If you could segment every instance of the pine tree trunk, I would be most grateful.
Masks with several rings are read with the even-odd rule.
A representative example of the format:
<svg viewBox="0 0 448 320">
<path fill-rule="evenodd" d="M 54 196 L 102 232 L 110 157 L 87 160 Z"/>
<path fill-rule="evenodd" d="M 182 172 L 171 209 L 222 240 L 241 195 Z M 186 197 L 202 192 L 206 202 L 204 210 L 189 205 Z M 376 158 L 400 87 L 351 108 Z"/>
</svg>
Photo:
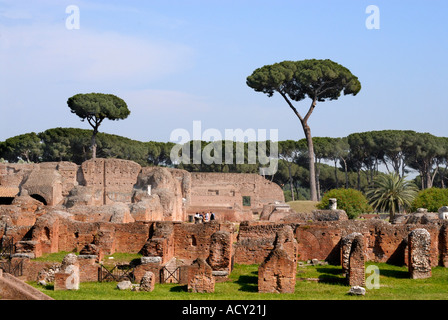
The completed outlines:
<svg viewBox="0 0 448 320">
<path fill-rule="evenodd" d="M 295 201 L 294 191 L 292 179 L 291 169 L 291 165 L 288 165 L 289 177 L 290 190 L 291 192 L 292 201 Z"/>
<path fill-rule="evenodd" d="M 92 157 L 92 159 L 96 159 L 97 144 L 96 143 L 96 136 L 98 132 L 97 129 L 94 129 L 91 141 Z"/>
<path fill-rule="evenodd" d="M 310 127 L 305 123 L 302 123 L 305 136 L 307 141 L 308 149 L 309 172 L 310 186 L 310 200 L 313 201 L 317 201 L 316 177 L 315 170 L 315 161 L 314 148 L 311 133 Z"/>
</svg>

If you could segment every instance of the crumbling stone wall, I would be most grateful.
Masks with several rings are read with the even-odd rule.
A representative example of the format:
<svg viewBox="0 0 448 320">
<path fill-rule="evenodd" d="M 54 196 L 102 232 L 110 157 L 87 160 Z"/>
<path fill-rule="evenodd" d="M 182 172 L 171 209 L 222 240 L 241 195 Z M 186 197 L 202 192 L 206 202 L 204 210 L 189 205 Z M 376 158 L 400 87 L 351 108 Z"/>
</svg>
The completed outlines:
<svg viewBox="0 0 448 320">
<path fill-rule="evenodd" d="M 144 167 L 138 177 L 136 187 L 137 189 L 134 195 L 134 200 L 145 200 L 149 201 L 157 199 L 156 203 L 161 204 L 156 208 L 162 215 L 160 221 L 186 221 L 185 209 L 182 200 L 186 195 L 187 190 L 183 190 L 184 184 L 182 179 L 178 179 L 180 175 L 179 171 L 172 171 L 166 168 L 156 167 Z M 172 172 L 176 173 L 177 178 L 172 173 Z"/>
<path fill-rule="evenodd" d="M 0 197 L 12 197 L 29 195 L 38 198 L 50 206 L 58 206 L 60 211 L 69 211 L 76 220 L 85 222 L 104 221 L 109 213 L 106 208 L 100 210 L 94 207 L 123 203 L 129 207 L 129 215 L 136 221 L 188 221 L 188 214 L 212 210 L 217 214 L 217 219 L 223 221 L 232 221 L 253 220 L 253 213 L 260 213 L 264 205 L 276 201 L 284 201 L 283 193 L 280 187 L 258 175 L 254 174 L 196 173 L 192 174 L 184 170 L 158 167 L 142 167 L 135 162 L 117 159 L 102 159 L 98 158 L 83 162 L 80 166 L 69 162 L 57 162 L 34 164 L 0 164 Z M 249 198 L 248 203 L 243 202 L 243 197 Z"/>
<path fill-rule="evenodd" d="M 83 176 L 82 184 L 88 187 L 92 186 L 103 194 L 102 204 L 108 204 L 112 202 L 131 202 L 131 198 L 133 193 L 133 187 L 137 180 L 137 177 L 141 170 L 141 166 L 135 162 L 116 159 L 97 159 L 93 159 L 83 162 L 81 166 Z"/>
<path fill-rule="evenodd" d="M 160 258 L 161 263 L 166 263 L 174 257 L 174 222 L 156 222 L 151 226 L 149 239 L 145 243 L 140 252 L 142 254 L 147 257 L 155 257 Z"/>
<path fill-rule="evenodd" d="M 146 242 L 140 252 L 145 256 L 156 257 L 161 257 L 164 263 L 175 257 L 186 261 L 190 263 L 198 258 L 206 259 L 210 256 L 211 237 L 217 232 L 224 231 L 229 233 L 229 241 L 233 241 L 233 225 L 229 223 L 215 221 L 202 224 L 191 224 L 172 222 L 157 222 L 153 224 L 150 238 Z"/>
<path fill-rule="evenodd" d="M 215 291 L 215 280 L 212 274 L 212 269 L 207 263 L 204 259 L 198 258 L 193 262 L 191 266 L 188 267 L 188 281 L 187 288 L 188 292 L 205 293 L 211 293 Z"/>
<path fill-rule="evenodd" d="M 148 238 L 151 223 L 138 222 L 123 224 L 108 223 L 104 222 L 94 223 L 86 223 L 74 221 L 57 213 L 51 213 L 43 216 L 38 219 L 32 230 L 32 240 L 39 242 L 41 246 L 41 253 L 52 253 L 62 251 L 70 252 L 74 250 L 78 252 L 85 246 L 92 243 L 100 247 L 104 254 L 112 254 L 115 252 L 138 252 L 143 246 Z"/>
<path fill-rule="evenodd" d="M 207 259 L 209 255 L 211 235 L 220 230 L 220 224 L 215 222 L 214 223 L 196 224 L 175 224 L 174 241 L 174 253 L 177 257 L 188 261 L 192 261 L 198 258 Z"/>
<path fill-rule="evenodd" d="M 279 224 L 262 221 L 255 222 L 245 221 L 240 223 L 238 236 L 237 238 L 237 242 L 234 247 L 235 249 L 234 262 L 240 264 L 258 264 L 262 263 L 274 248 L 275 244 L 277 230 L 278 231 L 283 228 L 285 224 Z"/>
<path fill-rule="evenodd" d="M 0 187 L 10 187 L 19 188 L 23 181 L 28 178 L 29 175 L 32 171 L 37 169 L 39 165 L 32 163 L 17 164 L 5 163 L 0 163 Z"/>
<path fill-rule="evenodd" d="M 264 205 L 276 202 L 284 202 L 284 194 L 280 187 L 259 175 L 255 174 L 227 173 L 202 173 L 191 173 L 191 197 L 189 207 L 189 213 L 205 210 L 209 207 L 219 214 L 226 214 L 226 218 L 236 221 L 252 220 L 251 213 L 261 213 Z M 242 202 L 244 196 L 246 201 Z"/>
<path fill-rule="evenodd" d="M 325 260 L 335 264 L 341 264 L 341 239 L 350 233 L 357 232 L 364 236 L 366 257 L 367 261 L 384 262 L 401 265 L 406 264 L 407 238 L 410 231 L 417 228 L 425 228 L 431 235 L 431 265 L 437 265 L 439 261 L 439 255 L 446 256 L 448 249 L 442 240 L 439 244 L 439 235 L 441 231 L 441 226 L 437 224 L 411 224 L 393 225 L 381 220 L 373 219 L 369 220 L 325 221 L 290 223 L 295 233 L 295 237 L 298 243 L 299 260 L 310 260 L 314 259 Z M 274 247 L 275 236 L 276 232 L 283 225 L 280 223 L 258 222 L 242 222 L 239 228 L 238 241 L 235 245 L 235 262 L 243 264 L 257 264 L 262 262 Z"/>
</svg>

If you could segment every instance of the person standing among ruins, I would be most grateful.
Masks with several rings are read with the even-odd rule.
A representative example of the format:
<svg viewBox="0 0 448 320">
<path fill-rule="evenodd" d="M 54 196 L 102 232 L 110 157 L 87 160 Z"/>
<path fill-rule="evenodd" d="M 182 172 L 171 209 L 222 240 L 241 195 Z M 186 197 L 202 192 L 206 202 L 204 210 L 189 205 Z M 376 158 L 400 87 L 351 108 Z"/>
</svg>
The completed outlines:
<svg viewBox="0 0 448 320">
<path fill-rule="evenodd" d="M 194 220 L 195 224 L 201 223 L 200 222 L 201 216 L 200 216 L 198 212 L 197 211 L 194 217 Z"/>
</svg>

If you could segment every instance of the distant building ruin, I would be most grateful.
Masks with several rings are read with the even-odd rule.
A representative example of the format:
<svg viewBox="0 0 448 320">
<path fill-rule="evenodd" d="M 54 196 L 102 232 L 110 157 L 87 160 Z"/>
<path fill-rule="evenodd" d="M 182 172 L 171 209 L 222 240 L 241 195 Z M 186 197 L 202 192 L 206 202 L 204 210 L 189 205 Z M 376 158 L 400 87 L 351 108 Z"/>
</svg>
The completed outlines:
<svg viewBox="0 0 448 320">
<path fill-rule="evenodd" d="M 68 162 L 58 162 L 35 164 L 0 164 L 0 204 L 11 204 L 17 196 L 29 196 L 48 206 L 57 207 L 70 213 L 81 216 L 91 211 L 89 207 L 109 206 L 116 207 L 117 203 L 124 203 L 129 207 L 123 215 L 136 221 L 187 221 L 189 217 L 197 212 L 213 211 L 219 220 L 235 221 L 252 220 L 252 214 L 260 214 L 263 210 L 263 206 L 276 202 L 284 202 L 284 196 L 280 187 L 256 174 L 206 173 L 190 173 L 184 170 L 158 167 L 143 167 L 132 161 L 113 159 L 91 159 L 79 165 Z M 94 210 L 100 215 L 108 211 L 106 207 L 100 210 Z M 114 215 L 113 209 L 109 209 L 109 215 Z"/>
</svg>

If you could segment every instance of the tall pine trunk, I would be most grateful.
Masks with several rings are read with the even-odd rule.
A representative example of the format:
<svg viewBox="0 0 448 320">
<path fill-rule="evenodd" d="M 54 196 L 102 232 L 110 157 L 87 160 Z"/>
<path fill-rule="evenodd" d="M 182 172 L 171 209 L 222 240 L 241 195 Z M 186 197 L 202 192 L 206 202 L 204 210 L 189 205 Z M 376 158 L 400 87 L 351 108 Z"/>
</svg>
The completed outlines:
<svg viewBox="0 0 448 320">
<path fill-rule="evenodd" d="M 316 182 L 315 163 L 315 159 L 314 148 L 311 133 L 310 127 L 308 126 L 306 122 L 302 122 L 302 124 L 305 135 L 307 141 L 308 151 L 309 172 L 310 186 L 310 200 L 313 201 L 317 201 L 317 193 Z"/>
<path fill-rule="evenodd" d="M 95 128 L 94 129 L 91 140 L 92 157 L 92 159 L 96 159 L 97 147 L 96 140 L 96 136 L 98 132 L 98 130 L 99 129 Z"/>
<path fill-rule="evenodd" d="M 289 179 L 290 189 L 291 193 L 292 201 L 295 201 L 294 190 L 293 185 L 293 181 L 291 171 L 291 164 L 288 165 Z"/>
</svg>

